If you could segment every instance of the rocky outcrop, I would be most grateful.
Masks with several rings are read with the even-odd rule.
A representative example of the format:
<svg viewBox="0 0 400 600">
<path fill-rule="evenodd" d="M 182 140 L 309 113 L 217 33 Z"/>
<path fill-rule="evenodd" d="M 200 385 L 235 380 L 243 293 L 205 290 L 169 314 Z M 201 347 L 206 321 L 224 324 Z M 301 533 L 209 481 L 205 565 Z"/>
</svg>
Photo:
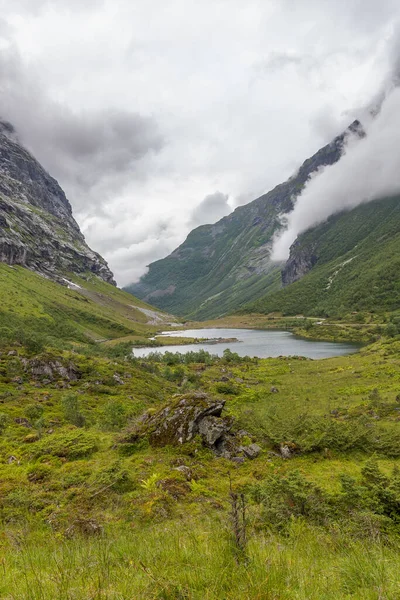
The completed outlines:
<svg viewBox="0 0 400 600">
<path fill-rule="evenodd" d="M 291 246 L 289 259 L 282 271 L 282 283 L 284 287 L 300 279 L 311 270 L 318 260 L 315 250 L 315 245 L 300 246 L 299 242 L 297 241 Z"/>
<path fill-rule="evenodd" d="M 24 266 L 59 281 L 64 274 L 92 272 L 107 282 L 114 283 L 113 276 L 104 259 L 88 247 L 78 225 L 72 215 L 72 210 L 69 202 L 60 186 L 19 142 L 11 125 L 0 122 L 0 261 Z"/>
<path fill-rule="evenodd" d="M 242 453 L 248 458 L 255 458 L 261 450 L 255 443 L 246 447 L 241 447 L 241 435 L 232 431 L 233 423 L 232 418 L 221 416 L 225 405 L 225 400 L 216 400 L 203 393 L 193 393 L 176 397 L 171 403 L 155 413 L 148 412 L 140 419 L 130 431 L 123 435 L 120 441 L 123 444 L 135 443 L 145 436 L 153 446 L 163 446 L 170 445 L 179 446 L 193 441 L 196 436 L 200 436 L 204 446 L 208 447 L 218 456 L 230 458 Z"/>
</svg>

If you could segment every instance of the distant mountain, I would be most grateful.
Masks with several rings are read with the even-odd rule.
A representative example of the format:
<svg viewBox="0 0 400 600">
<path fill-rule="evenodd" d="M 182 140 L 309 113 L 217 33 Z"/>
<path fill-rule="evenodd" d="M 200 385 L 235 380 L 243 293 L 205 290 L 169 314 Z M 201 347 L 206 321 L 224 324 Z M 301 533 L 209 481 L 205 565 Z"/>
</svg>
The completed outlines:
<svg viewBox="0 0 400 600">
<path fill-rule="evenodd" d="M 280 226 L 279 215 L 292 210 L 294 198 L 299 195 L 311 174 L 321 167 L 334 164 L 339 160 L 346 137 L 350 134 L 363 135 L 360 123 L 356 120 L 346 131 L 305 161 L 297 173 L 284 183 L 277 186 L 273 190 L 248 204 L 237 208 L 234 212 L 213 225 L 204 225 L 192 231 L 182 245 L 166 258 L 150 264 L 148 273 L 138 282 L 125 288 L 129 292 L 170 313 L 198 319 L 215 317 L 234 311 L 247 302 L 263 297 L 266 293 L 279 290 L 282 285 L 280 270 L 282 266 L 270 261 L 271 242 L 274 234 Z"/>
<path fill-rule="evenodd" d="M 105 281 L 114 284 L 113 275 L 104 259 L 88 247 L 80 230 L 72 215 L 71 207 L 63 191 L 55 179 L 50 176 L 30 153 L 20 143 L 12 126 L 5 122 L 0 122 L 0 262 L 21 265 L 60 282 L 65 274 L 90 272 L 95 274 Z"/>
</svg>

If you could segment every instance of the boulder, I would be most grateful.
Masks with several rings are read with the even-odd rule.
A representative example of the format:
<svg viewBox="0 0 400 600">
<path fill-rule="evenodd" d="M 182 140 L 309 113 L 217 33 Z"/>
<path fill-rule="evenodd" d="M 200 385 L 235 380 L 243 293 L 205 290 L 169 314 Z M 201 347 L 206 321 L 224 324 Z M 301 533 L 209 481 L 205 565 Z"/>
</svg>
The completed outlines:
<svg viewBox="0 0 400 600">
<path fill-rule="evenodd" d="M 242 450 L 245 456 L 250 459 L 254 459 L 258 457 L 261 452 L 261 447 L 254 443 L 247 446 L 242 447 Z"/>
<path fill-rule="evenodd" d="M 29 370 L 34 378 L 45 378 L 48 384 L 55 379 L 61 379 L 69 381 L 76 381 L 81 375 L 75 365 L 71 361 L 64 365 L 60 360 L 51 358 L 51 359 L 36 357 L 24 363 L 26 370 Z"/>
<path fill-rule="evenodd" d="M 236 447 L 234 435 L 230 433 L 232 425 L 231 419 L 221 416 L 226 400 L 216 400 L 203 393 L 192 393 L 183 395 L 178 395 L 173 398 L 172 402 L 154 414 L 147 412 L 136 424 L 120 441 L 124 443 L 132 443 L 143 437 L 147 437 L 152 445 L 156 446 L 175 445 L 181 445 L 191 441 L 199 434 L 205 446 L 211 449 L 219 456 L 230 457 L 232 451 Z"/>
</svg>

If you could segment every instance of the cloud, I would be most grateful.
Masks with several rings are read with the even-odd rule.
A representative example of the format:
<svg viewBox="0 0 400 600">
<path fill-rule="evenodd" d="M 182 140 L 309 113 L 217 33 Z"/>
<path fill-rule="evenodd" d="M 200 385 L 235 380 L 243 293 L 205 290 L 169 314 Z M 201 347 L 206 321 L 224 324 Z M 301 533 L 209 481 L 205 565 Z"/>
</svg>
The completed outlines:
<svg viewBox="0 0 400 600">
<path fill-rule="evenodd" d="M 191 218 L 189 223 L 191 227 L 196 227 L 200 225 L 214 223 L 230 213 L 233 210 L 229 204 L 229 195 L 217 191 L 214 193 L 206 196 L 195 208 L 192 213 Z"/>
<path fill-rule="evenodd" d="M 274 242 L 272 256 L 273 260 L 286 260 L 289 255 L 290 246 L 300 234 L 315 225 L 324 221 L 331 215 L 341 211 L 351 209 L 361 204 L 377 199 L 400 194 L 400 151 L 398 141 L 398 132 L 400 128 L 400 89 L 396 88 L 389 93 L 383 102 L 380 113 L 366 125 L 366 138 L 350 137 L 343 155 L 339 162 L 316 173 L 309 181 L 301 195 L 297 198 L 293 211 L 283 217 L 286 228 Z"/>
<path fill-rule="evenodd" d="M 126 184 L 127 180 L 142 176 L 140 161 L 150 153 L 158 152 L 165 143 L 155 118 L 124 109 L 108 107 L 100 110 L 88 111 L 75 111 L 63 103 L 55 101 L 46 92 L 39 73 L 31 71 L 25 67 L 17 50 L 13 44 L 7 44 L 0 53 L 0 116 L 13 124 L 21 140 L 56 178 L 60 179 L 68 194 L 73 196 L 75 208 L 79 210 L 80 206 L 94 203 L 99 207 L 109 199 L 110 191 L 114 194 Z"/>
</svg>

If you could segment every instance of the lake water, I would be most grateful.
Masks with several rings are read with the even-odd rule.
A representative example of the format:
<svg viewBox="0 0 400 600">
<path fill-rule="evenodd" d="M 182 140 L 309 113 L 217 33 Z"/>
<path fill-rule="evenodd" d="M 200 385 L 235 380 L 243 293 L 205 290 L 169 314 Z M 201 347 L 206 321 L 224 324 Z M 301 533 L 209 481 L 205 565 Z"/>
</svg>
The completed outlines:
<svg viewBox="0 0 400 600">
<path fill-rule="evenodd" d="M 133 354 L 137 357 L 144 357 L 153 352 L 178 352 L 183 353 L 203 349 L 214 355 L 222 356 L 225 349 L 229 348 L 233 352 L 235 352 L 241 356 L 246 356 L 264 358 L 282 356 L 297 355 L 315 359 L 319 359 L 350 354 L 356 352 L 359 347 L 353 344 L 341 342 L 330 342 L 306 340 L 298 337 L 289 332 L 272 330 L 207 328 L 181 331 L 165 332 L 161 335 L 169 337 L 208 338 L 237 338 L 238 342 L 209 343 L 211 342 L 183 345 L 170 345 L 161 347 L 133 348 Z"/>
</svg>

